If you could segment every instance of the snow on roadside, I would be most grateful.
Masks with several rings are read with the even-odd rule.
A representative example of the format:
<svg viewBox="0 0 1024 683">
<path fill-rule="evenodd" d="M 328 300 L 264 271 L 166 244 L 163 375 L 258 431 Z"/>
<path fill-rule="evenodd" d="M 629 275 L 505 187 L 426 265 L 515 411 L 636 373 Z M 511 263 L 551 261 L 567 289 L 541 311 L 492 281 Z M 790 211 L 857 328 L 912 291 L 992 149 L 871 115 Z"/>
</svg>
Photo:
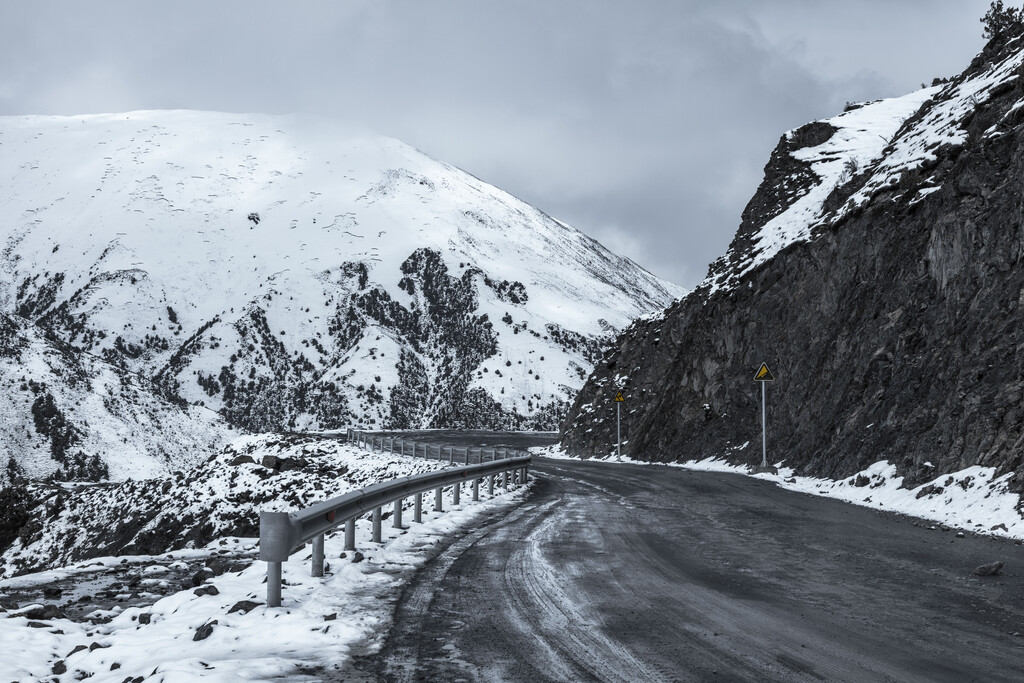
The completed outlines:
<svg viewBox="0 0 1024 683">
<path fill-rule="evenodd" d="M 193 589 L 168 595 L 147 607 L 113 608 L 109 624 L 80 623 L 60 618 L 34 621 L 46 627 L 29 627 L 28 604 L 0 619 L 0 680 L 60 680 L 125 681 L 139 676 L 148 681 L 232 681 L 279 677 L 294 681 L 315 681 L 340 670 L 351 657 L 354 644 L 364 652 L 379 649 L 401 586 L 446 535 L 487 512 L 521 502 L 527 487 L 491 497 L 481 490 L 481 502 L 471 502 L 465 494 L 459 507 L 452 505 L 450 492 L 442 514 L 424 510 L 424 522 L 400 531 L 384 524 L 385 543 L 372 544 L 368 523 L 357 523 L 357 548 L 366 557 L 360 561 L 352 552 L 343 552 L 343 532 L 326 538 L 325 548 L 328 566 L 323 579 L 310 577 L 309 546 L 293 555 L 283 568 L 284 581 L 282 608 L 266 608 L 266 564 L 257 560 L 244 570 L 207 580 L 200 588 L 216 587 L 216 594 L 197 595 Z M 38 579 L 51 580 L 87 569 L 84 565 L 107 566 L 124 558 L 103 558 L 74 567 L 0 581 L 0 591 Z M 186 554 L 203 553 L 201 549 L 151 557 L 155 567 Z M 238 546 L 252 545 L 254 539 L 233 539 Z M 221 547 L 217 540 L 205 550 Z"/>
<path fill-rule="evenodd" d="M 840 480 L 799 476 L 782 462 L 776 463 L 778 474 L 764 473 L 751 474 L 749 466 L 736 465 L 715 457 L 681 463 L 651 463 L 610 455 L 596 460 L 647 465 L 662 465 L 700 471 L 742 474 L 773 482 L 785 489 L 842 500 L 854 504 L 908 515 L 980 534 L 990 534 L 1024 540 L 1024 519 L 1017 510 L 1021 496 L 1008 490 L 1011 474 L 995 477 L 995 468 L 975 466 L 953 473 L 941 475 L 913 489 L 901 488 L 903 477 L 897 475 L 895 466 L 887 461 L 880 461 L 853 475 Z M 528 450 L 535 456 L 576 460 L 556 446 L 534 447 Z"/>
</svg>

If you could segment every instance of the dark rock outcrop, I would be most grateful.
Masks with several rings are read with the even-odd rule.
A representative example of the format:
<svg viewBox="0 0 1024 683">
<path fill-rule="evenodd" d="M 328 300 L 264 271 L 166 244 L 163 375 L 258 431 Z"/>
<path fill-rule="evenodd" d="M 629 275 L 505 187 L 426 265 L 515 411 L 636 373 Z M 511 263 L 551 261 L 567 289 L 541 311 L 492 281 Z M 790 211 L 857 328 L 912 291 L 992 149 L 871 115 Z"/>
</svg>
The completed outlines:
<svg viewBox="0 0 1024 683">
<path fill-rule="evenodd" d="M 767 362 L 778 380 L 768 385 L 768 460 L 783 461 L 801 474 L 842 478 L 880 460 L 890 460 L 910 486 L 971 465 L 994 466 L 999 474 L 1012 472 L 1017 490 L 1024 484 L 1024 233 L 1024 89 L 1019 40 L 1001 52 L 986 51 L 962 75 L 948 83 L 905 122 L 874 165 L 835 189 L 824 207 L 827 215 L 806 240 L 789 244 L 766 262 L 741 272 L 725 257 L 712 266 L 709 278 L 733 268 L 730 287 L 700 288 L 668 309 L 663 319 L 640 321 L 623 333 L 598 365 L 562 425 L 562 442 L 569 452 L 584 457 L 610 454 L 615 445 L 615 392 L 626 393 L 622 424 L 625 453 L 646 461 L 675 461 L 717 456 L 739 463 L 760 463 L 760 388 L 752 379 L 761 362 Z M 800 191 L 804 170 L 782 161 L 794 142 L 785 136 L 767 168 L 765 180 L 748 207 L 730 254 L 748 253 L 757 228 Z M 951 144 L 930 141 L 925 159 L 893 172 L 899 141 L 925 137 L 931 108 L 964 96 L 971 107 L 950 129 L 960 137 Z M 981 75 L 996 82 L 979 95 L 967 97 L 957 87 Z M 870 192 L 860 205 L 844 204 L 857 192 Z"/>
</svg>

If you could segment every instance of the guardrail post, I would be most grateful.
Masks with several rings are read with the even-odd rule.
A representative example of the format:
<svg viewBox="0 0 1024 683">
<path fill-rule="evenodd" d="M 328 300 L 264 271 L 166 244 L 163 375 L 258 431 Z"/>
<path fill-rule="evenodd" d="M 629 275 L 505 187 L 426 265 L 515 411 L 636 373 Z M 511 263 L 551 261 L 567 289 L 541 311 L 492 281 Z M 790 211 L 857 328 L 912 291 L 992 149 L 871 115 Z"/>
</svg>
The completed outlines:
<svg viewBox="0 0 1024 683">
<path fill-rule="evenodd" d="M 311 576 L 316 577 L 322 577 L 324 574 L 324 534 L 320 534 L 312 539 L 312 557 Z"/>
<path fill-rule="evenodd" d="M 469 465 L 470 457 L 470 450 L 471 450 L 468 446 L 466 449 L 465 460 L 465 464 Z"/>
<path fill-rule="evenodd" d="M 449 463 L 454 463 L 454 448 L 453 446 L 449 446 Z"/>
<path fill-rule="evenodd" d="M 523 467 L 521 471 L 522 472 L 522 476 L 521 483 L 526 484 L 528 481 L 528 469 L 527 467 Z"/>
<path fill-rule="evenodd" d="M 476 478 L 473 482 L 472 487 L 472 501 L 479 501 L 479 489 L 480 479 Z"/>
<path fill-rule="evenodd" d="M 400 498 L 394 501 L 393 523 L 393 527 L 397 529 L 403 529 L 402 520 L 402 505 L 403 499 Z"/>
<path fill-rule="evenodd" d="M 442 495 L 443 487 L 436 487 L 435 492 L 434 511 L 440 512 L 443 511 L 442 499 Z"/>
<path fill-rule="evenodd" d="M 493 497 L 494 493 L 495 481 L 495 476 L 496 475 L 492 474 L 488 476 L 488 494 Z"/>
<path fill-rule="evenodd" d="M 355 518 L 346 521 L 345 526 L 345 539 L 344 550 L 355 550 Z"/>
<path fill-rule="evenodd" d="M 373 509 L 372 518 L 372 542 L 377 543 L 381 543 L 381 522 L 382 512 L 380 506 Z"/>
<path fill-rule="evenodd" d="M 505 490 L 508 491 L 510 487 L 510 476 L 511 472 L 507 470 L 502 473 L 502 482 Z"/>
<path fill-rule="evenodd" d="M 460 503 L 461 487 L 461 483 L 457 483 L 453 485 L 453 505 L 459 505 Z"/>
<path fill-rule="evenodd" d="M 421 491 L 415 495 L 414 510 L 414 520 L 417 524 L 422 522 L 422 501 L 423 495 Z"/>
<path fill-rule="evenodd" d="M 268 562 L 267 579 L 267 607 L 280 607 L 281 603 L 282 583 L 282 562 L 272 561 Z"/>
</svg>

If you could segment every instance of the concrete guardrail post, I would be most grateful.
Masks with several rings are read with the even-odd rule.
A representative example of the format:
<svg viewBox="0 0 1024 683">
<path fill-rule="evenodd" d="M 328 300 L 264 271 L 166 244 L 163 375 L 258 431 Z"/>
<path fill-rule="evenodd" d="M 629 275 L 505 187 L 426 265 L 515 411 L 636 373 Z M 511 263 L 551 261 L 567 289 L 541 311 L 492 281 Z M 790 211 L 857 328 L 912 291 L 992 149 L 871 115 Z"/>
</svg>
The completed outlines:
<svg viewBox="0 0 1024 683">
<path fill-rule="evenodd" d="M 422 523 L 422 501 L 423 495 L 421 491 L 415 495 L 414 510 L 414 522 L 418 523 Z"/>
<path fill-rule="evenodd" d="M 453 446 L 449 446 L 449 463 L 454 463 L 454 448 Z"/>
<path fill-rule="evenodd" d="M 488 476 L 488 492 L 489 496 L 493 497 L 494 493 L 495 481 L 495 476 L 496 475 L 492 474 Z"/>
<path fill-rule="evenodd" d="M 480 480 L 479 478 L 475 478 L 472 485 L 472 501 L 479 501 L 479 488 Z"/>
<path fill-rule="evenodd" d="M 453 485 L 453 505 L 460 505 L 460 500 L 461 490 L 462 486 L 460 482 Z"/>
<path fill-rule="evenodd" d="M 267 607 L 280 607 L 281 603 L 282 587 L 282 563 L 276 561 L 268 562 L 267 579 Z"/>
<path fill-rule="evenodd" d="M 312 557 L 311 576 L 316 577 L 322 577 L 324 574 L 324 534 L 320 534 L 312 539 Z"/>
<path fill-rule="evenodd" d="M 393 522 L 393 527 L 397 529 L 403 529 L 402 520 L 402 507 L 403 499 L 400 498 L 394 501 Z"/>
<path fill-rule="evenodd" d="M 435 490 L 434 511 L 441 512 L 443 511 L 442 496 L 443 487 L 437 487 Z"/>
<path fill-rule="evenodd" d="M 372 542 L 377 543 L 381 543 L 381 524 L 382 512 L 380 506 L 373 509 L 372 518 Z"/>
<path fill-rule="evenodd" d="M 286 560 L 292 548 L 291 532 L 292 528 L 289 514 L 285 512 L 260 511 L 260 559 L 267 561 L 268 570 L 267 604 L 271 607 L 281 606 L 282 569 L 282 562 Z"/>
<path fill-rule="evenodd" d="M 348 551 L 351 550 L 355 550 L 355 518 L 345 521 L 345 539 L 344 550 Z"/>
</svg>

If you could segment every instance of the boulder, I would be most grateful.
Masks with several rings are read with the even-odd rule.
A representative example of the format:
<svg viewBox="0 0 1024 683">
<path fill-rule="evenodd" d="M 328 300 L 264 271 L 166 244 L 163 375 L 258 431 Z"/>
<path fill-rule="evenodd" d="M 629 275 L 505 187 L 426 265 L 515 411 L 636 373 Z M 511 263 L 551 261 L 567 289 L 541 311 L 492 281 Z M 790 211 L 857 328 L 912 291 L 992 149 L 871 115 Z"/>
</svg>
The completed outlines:
<svg viewBox="0 0 1024 683">
<path fill-rule="evenodd" d="M 975 568 L 974 573 L 980 576 L 991 576 L 998 575 L 1001 571 L 1004 565 L 1003 561 L 998 561 L 979 566 Z"/>
<path fill-rule="evenodd" d="M 243 600 L 237 602 L 229 609 L 228 614 L 231 614 L 237 612 L 244 614 L 250 611 L 261 604 L 250 600 Z"/>
<path fill-rule="evenodd" d="M 218 620 L 213 620 L 199 627 L 194 634 L 193 641 L 199 641 L 207 639 L 212 633 L 214 626 L 218 624 Z"/>
</svg>

